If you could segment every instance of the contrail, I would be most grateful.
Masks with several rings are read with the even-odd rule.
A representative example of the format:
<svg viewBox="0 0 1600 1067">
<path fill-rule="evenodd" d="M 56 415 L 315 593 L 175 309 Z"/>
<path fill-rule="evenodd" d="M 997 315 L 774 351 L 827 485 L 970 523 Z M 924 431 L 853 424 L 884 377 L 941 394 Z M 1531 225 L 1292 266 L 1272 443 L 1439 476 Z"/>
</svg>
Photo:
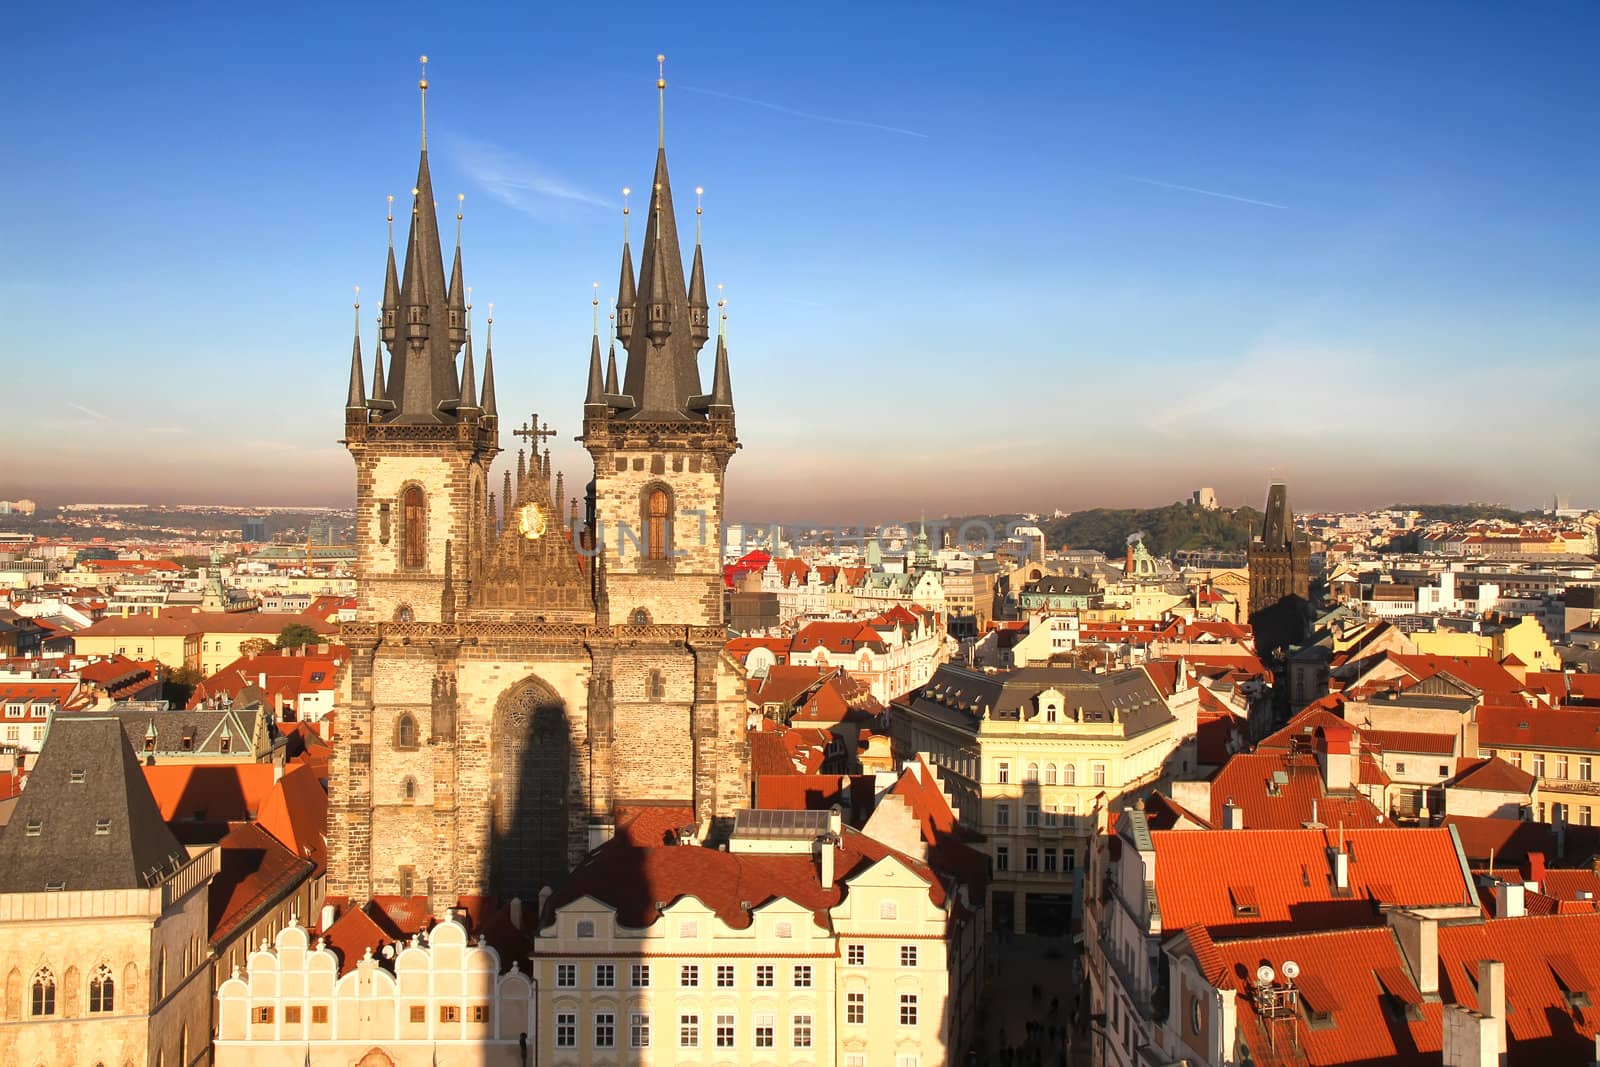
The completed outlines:
<svg viewBox="0 0 1600 1067">
<path fill-rule="evenodd" d="M 709 89 L 679 84 L 676 88 L 689 92 L 734 101 L 788 115 L 801 118 L 886 132 L 925 140 L 930 138 L 928 134 L 900 127 L 875 123 L 868 121 L 809 112 L 766 101 Z"/>
<path fill-rule="evenodd" d="M 70 408 L 74 409 L 98 421 L 109 421 L 109 416 L 85 406 L 74 402 L 69 401 L 65 404 Z"/>
<path fill-rule="evenodd" d="M 1185 191 L 1247 204 L 1288 211 L 1288 205 L 1216 191 L 1126 174 L 1118 174 L 1114 176 L 1135 182 L 1172 190 Z"/>
</svg>

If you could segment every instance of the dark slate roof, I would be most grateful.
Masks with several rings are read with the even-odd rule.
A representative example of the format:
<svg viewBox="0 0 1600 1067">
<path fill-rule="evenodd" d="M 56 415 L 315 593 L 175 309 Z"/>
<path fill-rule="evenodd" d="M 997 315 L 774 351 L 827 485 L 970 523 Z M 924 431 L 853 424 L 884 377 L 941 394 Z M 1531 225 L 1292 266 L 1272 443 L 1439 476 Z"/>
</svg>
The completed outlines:
<svg viewBox="0 0 1600 1067">
<path fill-rule="evenodd" d="M 0 838 L 0 893 L 146 888 L 158 884 L 186 861 L 186 852 L 167 827 L 116 718 L 97 716 L 61 716 L 56 719 L 11 819 Z"/>
<path fill-rule="evenodd" d="M 249 700 L 238 700 L 228 709 L 147 710 L 116 707 L 103 713 L 120 721 L 128 742 L 137 753 L 152 751 L 154 755 L 181 754 L 236 755 L 253 751 L 258 717 L 267 713 L 260 705 L 250 706 Z M 225 726 L 231 739 L 228 753 L 224 753 L 221 744 Z M 153 750 L 146 748 L 146 740 L 153 726 L 156 740 Z"/>
<path fill-rule="evenodd" d="M 1081 723 L 1123 723 L 1128 734 L 1137 734 L 1173 719 L 1161 695 L 1144 671 L 1133 669 L 1100 675 L 1075 668 L 1048 666 L 990 673 L 952 665 L 941 666 L 923 688 L 912 695 L 911 704 L 917 710 L 942 719 L 964 721 L 969 729 L 976 729 L 981 719 L 1018 721 L 1031 713 L 1030 705 L 1039 694 L 1052 687 L 1065 695 L 1064 728 Z"/>
<path fill-rule="evenodd" d="M 1024 586 L 1022 591 L 1024 595 L 1032 594 L 1045 595 L 1092 595 L 1099 592 L 1099 586 L 1090 579 L 1073 576 L 1045 576 Z"/>
</svg>

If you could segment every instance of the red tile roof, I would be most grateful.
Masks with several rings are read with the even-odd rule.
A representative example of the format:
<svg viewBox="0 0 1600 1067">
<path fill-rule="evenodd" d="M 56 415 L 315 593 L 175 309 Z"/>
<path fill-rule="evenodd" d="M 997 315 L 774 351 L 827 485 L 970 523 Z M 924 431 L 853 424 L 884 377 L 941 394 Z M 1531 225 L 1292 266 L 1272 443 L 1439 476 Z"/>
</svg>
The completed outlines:
<svg viewBox="0 0 1600 1067">
<path fill-rule="evenodd" d="M 1383 824 L 1383 813 L 1364 795 L 1355 791 L 1327 792 L 1319 765 L 1310 754 L 1292 755 L 1286 752 L 1272 751 L 1233 755 L 1212 780 L 1210 822 L 1221 827 L 1224 823 L 1223 807 L 1230 800 L 1242 809 L 1246 829 L 1297 829 L 1314 819 L 1328 826 L 1375 827 Z M 1365 778 L 1372 757 L 1363 754 L 1359 761 Z M 1286 778 L 1280 784 L 1274 776 L 1280 773 Z"/>
<path fill-rule="evenodd" d="M 1425 1001 L 1409 975 L 1396 939 L 1387 928 L 1335 931 L 1236 941 L 1211 946 L 1223 970 L 1219 988 L 1236 990 L 1241 1041 L 1249 1045 L 1253 1062 L 1263 1065 L 1335 1065 L 1372 1064 L 1437 1067 L 1441 1054 L 1443 1005 Z M 1269 1021 L 1259 1014 L 1252 999 L 1254 973 L 1264 961 L 1279 972 L 1287 959 L 1298 964 L 1300 995 L 1309 1010 L 1331 1014 L 1331 1027 L 1310 1027 L 1302 1014 L 1283 1021 Z M 1385 1009 L 1385 994 L 1413 1006 L 1418 1019 L 1397 1021 Z"/>
<path fill-rule="evenodd" d="M 859 827 L 872 812 L 875 798 L 875 778 L 871 775 L 805 774 L 781 773 L 760 775 L 755 778 L 755 807 L 765 809 L 790 810 L 826 810 L 836 804 L 841 806 L 846 822 Z"/>
<path fill-rule="evenodd" d="M 1380 730 L 1368 728 L 1361 731 L 1362 739 L 1384 753 L 1416 754 L 1450 756 L 1455 753 L 1456 739 L 1454 735 L 1418 731 Z"/>
<path fill-rule="evenodd" d="M 1478 710 L 1479 740 L 1480 747 L 1498 749 L 1551 749 L 1592 753 L 1600 753 L 1600 710 L 1577 708 L 1548 709 L 1484 706 Z"/>
<path fill-rule="evenodd" d="M 324 653 L 316 649 L 276 650 L 256 656 L 241 657 L 196 685 L 188 705 L 195 708 L 215 696 L 235 700 L 246 687 L 255 687 L 263 693 L 269 707 L 278 697 L 287 708 L 295 708 L 301 695 L 334 691 L 338 686 L 342 668 L 350 660 L 348 647 L 331 644 Z"/>
<path fill-rule="evenodd" d="M 1518 692 L 1524 687 L 1505 667 L 1489 656 L 1457 657 L 1405 654 L 1389 652 L 1387 657 L 1419 681 L 1443 673 L 1486 693 L 1492 692 L 1506 694 Z"/>
<path fill-rule="evenodd" d="M 269 763 L 204 765 L 142 764 L 141 769 L 165 821 L 219 824 L 256 819 L 263 802 L 274 787 L 274 767 Z"/>
<path fill-rule="evenodd" d="M 1449 832 L 1444 830 L 1383 828 L 1346 830 L 1155 831 L 1151 834 L 1156 854 L 1155 887 L 1164 931 L 1171 932 L 1196 924 L 1208 927 L 1213 936 L 1264 927 L 1301 930 L 1372 925 L 1381 921 L 1377 905 L 1417 906 L 1475 904 L 1477 898 Z M 1333 890 L 1331 853 L 1342 839 L 1349 854 L 1349 896 L 1342 896 Z M 1256 896 L 1255 914 L 1241 914 L 1229 892 L 1233 887 L 1250 887 Z M 1218 872 L 1215 877 L 1195 877 L 1198 871 Z"/>
<path fill-rule="evenodd" d="M 1600 970 L 1591 947 L 1600 944 L 1600 914 L 1591 913 L 1489 920 L 1481 924 L 1441 925 L 1438 930 L 1441 995 L 1477 1010 L 1477 973 L 1479 960 L 1499 960 L 1505 964 L 1509 1064 L 1582 1064 L 1592 1059 L 1596 1034 L 1600 1031 L 1600 1014 L 1594 1007 L 1573 1008 L 1567 997 L 1581 986 L 1591 1002 L 1600 1004 Z"/>
<path fill-rule="evenodd" d="M 1510 793 L 1531 796 L 1535 781 L 1534 776 L 1515 767 L 1499 757 L 1463 758 L 1458 761 L 1456 774 L 1442 784 L 1448 788 Z"/>
<path fill-rule="evenodd" d="M 298 858 L 271 835 L 254 823 L 236 823 L 218 843 L 220 863 L 218 872 L 208 890 L 209 937 L 213 946 L 225 941 L 253 922 L 256 917 L 279 902 L 312 876 L 313 863 Z"/>
<path fill-rule="evenodd" d="M 283 777 L 265 797 L 258 813 L 258 823 L 298 856 L 312 861 L 319 872 L 325 869 L 327 860 L 326 837 L 328 825 L 328 796 L 314 770 L 305 764 L 286 769 Z"/>
</svg>

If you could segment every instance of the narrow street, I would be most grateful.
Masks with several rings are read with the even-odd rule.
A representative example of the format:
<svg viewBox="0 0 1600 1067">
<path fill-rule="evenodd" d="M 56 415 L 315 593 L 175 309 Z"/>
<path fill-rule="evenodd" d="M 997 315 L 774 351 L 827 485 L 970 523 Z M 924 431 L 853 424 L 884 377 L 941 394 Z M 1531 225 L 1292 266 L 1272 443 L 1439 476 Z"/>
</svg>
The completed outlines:
<svg viewBox="0 0 1600 1067">
<path fill-rule="evenodd" d="M 1070 938 L 996 934 L 989 939 L 988 958 L 991 971 L 987 997 L 981 1013 L 981 1045 L 968 1056 L 967 1063 L 999 1067 L 1062 1067 L 1089 1063 L 1087 1037 L 1073 1032 L 1079 994 L 1078 959 Z"/>
</svg>

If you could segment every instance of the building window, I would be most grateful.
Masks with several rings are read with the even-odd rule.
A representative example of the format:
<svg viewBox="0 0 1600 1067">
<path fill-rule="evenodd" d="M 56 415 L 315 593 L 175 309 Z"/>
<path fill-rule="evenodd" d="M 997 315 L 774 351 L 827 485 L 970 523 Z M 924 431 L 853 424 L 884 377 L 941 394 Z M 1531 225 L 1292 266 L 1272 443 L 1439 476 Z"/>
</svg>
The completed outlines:
<svg viewBox="0 0 1600 1067">
<path fill-rule="evenodd" d="M 89 1012 L 94 1013 L 106 1013 L 114 1010 L 114 982 L 112 973 L 108 965 L 102 964 L 95 969 L 89 984 Z"/>
<path fill-rule="evenodd" d="M 576 1013 L 556 1013 L 556 1047 L 563 1048 L 576 1048 Z"/>
<path fill-rule="evenodd" d="M 425 1024 L 426 1020 L 426 1005 L 416 1004 L 409 1007 L 409 1021 L 413 1024 Z"/>
<path fill-rule="evenodd" d="M 852 966 L 865 966 L 865 945 L 861 943 L 851 943 L 847 945 L 846 953 L 847 957 L 847 965 Z"/>
<path fill-rule="evenodd" d="M 327 1024 L 329 1020 L 328 1009 L 327 1005 L 314 1005 L 312 1008 L 312 1016 L 311 1020 L 314 1025 L 323 1025 Z"/>
<path fill-rule="evenodd" d="M 1509 754 L 1509 762 L 1516 768 L 1521 769 L 1523 761 L 1521 751 L 1514 751 Z"/>
<path fill-rule="evenodd" d="M 995 859 L 995 870 L 1003 872 L 1009 870 L 1009 847 L 1003 843 L 996 846 Z"/>
<path fill-rule="evenodd" d="M 556 983 L 559 988 L 572 988 L 576 986 L 576 965 L 571 963 L 558 963 L 556 967 Z"/>
<path fill-rule="evenodd" d="M 408 568 L 422 568 L 425 564 L 425 528 L 424 497 L 422 489 L 417 486 L 408 486 L 402 494 L 403 530 L 404 544 L 403 565 Z"/>
<path fill-rule="evenodd" d="M 811 1048 L 813 1043 L 812 1032 L 812 1018 L 810 1014 L 795 1014 L 793 1018 L 792 1032 L 793 1038 L 792 1043 L 794 1048 Z"/>
<path fill-rule="evenodd" d="M 754 1027 L 754 1048 L 775 1048 L 775 1016 L 768 1013 L 760 1013 L 755 1016 Z"/>
<path fill-rule="evenodd" d="M 409 750 L 418 747 L 418 729 L 416 720 L 410 713 L 402 713 L 397 720 L 395 730 L 395 746 L 400 749 Z"/>
<path fill-rule="evenodd" d="M 847 1023 L 853 1025 L 863 1025 L 865 1021 L 865 992 L 848 992 L 846 996 L 847 1018 Z"/>
<path fill-rule="evenodd" d="M 685 1014 L 680 1016 L 680 1027 L 679 1042 L 681 1048 L 699 1048 L 699 1018 L 697 1014 Z"/>
<path fill-rule="evenodd" d="M 755 985 L 762 988 L 774 986 L 774 965 L 761 964 L 756 966 L 756 976 Z"/>
<path fill-rule="evenodd" d="M 55 984 L 52 972 L 47 968 L 40 968 L 34 975 L 32 987 L 32 1015 L 36 1017 L 55 1015 Z"/>
<path fill-rule="evenodd" d="M 474 1004 L 468 1006 L 468 1013 L 467 1017 L 469 1022 L 477 1024 L 488 1023 L 488 1006 L 485 1004 Z"/>
<path fill-rule="evenodd" d="M 995 808 L 996 826 L 1004 828 L 1010 826 L 1010 805 L 1007 803 L 998 803 Z"/>
<path fill-rule="evenodd" d="M 716 1019 L 716 1048 L 731 1048 L 735 1046 L 735 1017 L 731 1014 L 717 1014 Z"/>
<path fill-rule="evenodd" d="M 1107 783 L 1107 771 L 1106 764 L 1102 762 L 1097 762 L 1092 765 L 1092 785 L 1097 786 L 1105 786 Z"/>
<path fill-rule="evenodd" d="M 647 1013 L 630 1013 L 630 1048 L 650 1048 L 650 1017 Z"/>
<path fill-rule="evenodd" d="M 716 974 L 716 985 L 720 988 L 732 988 L 735 984 L 735 966 L 730 964 L 717 965 Z"/>
<path fill-rule="evenodd" d="M 900 967 L 914 967 L 918 966 L 918 947 L 914 945 L 901 945 L 899 951 Z"/>
<path fill-rule="evenodd" d="M 1584 826 L 1592 826 L 1592 810 L 1590 806 L 1586 805 L 1580 805 L 1577 810 L 1577 824 Z"/>
<path fill-rule="evenodd" d="M 1557 755 L 1554 760 L 1554 778 L 1565 780 L 1568 776 L 1568 771 L 1569 763 L 1567 755 Z"/>
<path fill-rule="evenodd" d="M 1025 808 L 1025 826 L 1037 828 L 1040 823 L 1040 809 L 1038 805 L 1029 804 Z"/>
<path fill-rule="evenodd" d="M 606 1013 L 596 1013 L 594 1020 L 594 1044 L 596 1048 L 610 1048 L 615 1046 L 615 1013 Z"/>
<path fill-rule="evenodd" d="M 669 528 L 670 496 L 664 488 L 656 487 L 650 491 L 647 498 L 646 518 L 647 541 L 646 548 L 648 558 L 652 560 L 663 560 L 668 558 L 669 546 L 668 542 Z"/>
<path fill-rule="evenodd" d="M 630 985 L 634 988 L 646 988 L 650 986 L 650 965 L 646 964 L 635 963 L 631 967 Z"/>
<path fill-rule="evenodd" d="M 416 798 L 417 785 L 414 777 L 407 776 L 403 781 L 402 786 L 402 797 L 405 802 L 413 802 Z"/>
<path fill-rule="evenodd" d="M 1591 757 L 1585 756 L 1581 756 L 1578 760 L 1578 780 L 1587 782 L 1592 780 L 1592 762 Z"/>
<path fill-rule="evenodd" d="M 456 1005 L 439 1005 L 439 1023 L 455 1023 L 459 1021 L 460 1017 L 459 1007 Z"/>
<path fill-rule="evenodd" d="M 1009 761 L 999 761 L 997 767 L 997 780 L 999 784 L 1008 784 L 1010 780 L 1010 766 Z"/>
<path fill-rule="evenodd" d="M 699 967 L 695 964 L 683 964 L 680 969 L 680 986 L 684 988 L 698 988 L 700 983 Z"/>
<path fill-rule="evenodd" d="M 1035 847 L 1027 847 L 1025 850 L 1025 870 L 1029 872 L 1037 872 L 1039 869 L 1039 849 Z"/>
<path fill-rule="evenodd" d="M 615 988 L 615 965 L 609 963 L 595 964 L 594 973 L 594 984 L 596 988 Z"/>
<path fill-rule="evenodd" d="M 592 939 L 596 936 L 595 923 L 591 920 L 581 920 L 577 923 L 576 930 L 576 934 L 579 939 Z"/>
<path fill-rule="evenodd" d="M 1058 773 L 1056 765 L 1052 763 L 1045 764 L 1044 779 L 1044 784 L 1049 785 L 1054 785 L 1058 784 Z"/>
<path fill-rule="evenodd" d="M 284 1016 L 285 1023 L 289 1025 L 298 1025 L 301 1021 L 301 1007 L 298 1005 L 290 1005 L 285 1007 Z"/>
<path fill-rule="evenodd" d="M 1402 775 L 1406 774 L 1406 764 L 1402 761 L 1397 761 L 1395 765 L 1395 773 L 1398 775 Z"/>
<path fill-rule="evenodd" d="M 259 1006 L 255 1012 L 255 1022 L 259 1024 L 272 1024 L 274 1020 L 274 1010 L 272 1006 Z"/>
<path fill-rule="evenodd" d="M 916 1026 L 918 1022 L 918 994 L 902 993 L 899 998 L 899 1021 L 901 1026 Z"/>
<path fill-rule="evenodd" d="M 792 978 L 794 987 L 799 988 L 810 988 L 813 983 L 812 967 L 808 964 L 799 964 L 794 966 Z"/>
<path fill-rule="evenodd" d="M 1545 775 L 1546 764 L 1545 755 L 1542 753 L 1535 753 L 1532 760 L 1532 772 L 1536 777 L 1543 778 Z"/>
<path fill-rule="evenodd" d="M 1050 873 L 1056 872 L 1057 868 L 1057 851 L 1053 848 L 1046 848 L 1043 853 L 1044 865 L 1045 872 Z"/>
<path fill-rule="evenodd" d="M 792 923 L 785 921 L 781 921 L 775 924 L 775 936 L 782 939 L 792 938 L 793 934 L 793 928 Z"/>
<path fill-rule="evenodd" d="M 1039 782 L 1039 764 L 1035 762 L 1030 762 L 1026 765 L 1024 777 L 1024 782 L 1028 784 L 1033 784 Z"/>
</svg>

